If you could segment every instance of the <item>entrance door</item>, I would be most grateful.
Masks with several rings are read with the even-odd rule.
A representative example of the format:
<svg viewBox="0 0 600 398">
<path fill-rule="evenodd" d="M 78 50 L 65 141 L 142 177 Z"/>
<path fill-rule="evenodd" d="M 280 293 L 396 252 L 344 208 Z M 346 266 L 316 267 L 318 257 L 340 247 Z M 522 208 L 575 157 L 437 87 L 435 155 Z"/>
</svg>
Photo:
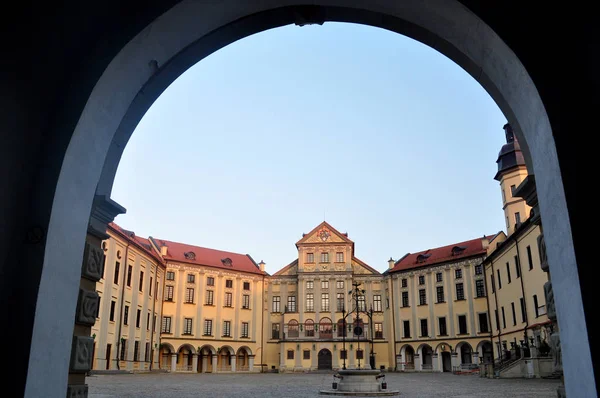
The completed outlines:
<svg viewBox="0 0 600 398">
<path fill-rule="evenodd" d="M 442 362 L 443 372 L 450 372 L 451 370 L 451 354 L 448 352 L 442 352 Z"/>
<path fill-rule="evenodd" d="M 111 351 L 112 346 L 111 344 L 107 344 L 106 353 L 106 369 L 108 370 L 110 369 Z"/>
<path fill-rule="evenodd" d="M 331 370 L 332 368 L 332 356 L 331 352 L 327 349 L 322 349 L 318 354 L 318 369 L 321 370 Z"/>
</svg>

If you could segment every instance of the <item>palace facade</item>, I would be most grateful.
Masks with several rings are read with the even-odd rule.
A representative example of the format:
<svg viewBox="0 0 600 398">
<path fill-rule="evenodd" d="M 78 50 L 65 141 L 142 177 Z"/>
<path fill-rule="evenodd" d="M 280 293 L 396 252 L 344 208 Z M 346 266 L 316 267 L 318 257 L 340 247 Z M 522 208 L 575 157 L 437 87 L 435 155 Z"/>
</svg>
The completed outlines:
<svg viewBox="0 0 600 398">
<path fill-rule="evenodd" d="M 355 242 L 325 221 L 296 241 L 297 258 L 272 275 L 266 274 L 263 261 L 257 264 L 250 255 L 222 251 L 150 237 L 145 239 L 112 223 L 102 246 L 105 253 L 104 277 L 96 284 L 101 299 L 96 324 L 92 330 L 95 340 L 94 369 L 163 370 L 174 372 L 301 372 L 320 369 L 373 368 L 395 371 L 437 372 L 479 369 L 480 364 L 491 364 L 514 376 L 538 376 L 545 373 L 544 361 L 537 361 L 535 367 L 518 365 L 518 360 L 546 355 L 550 323 L 546 315 L 544 285 L 549 280 L 542 270 L 538 240 L 541 233 L 534 217 L 529 219 L 530 209 L 519 193 L 527 174 L 518 143 L 506 124 L 507 143 L 500 151 L 496 178 L 500 183 L 507 230 L 469 240 L 407 254 L 397 260 L 389 259 L 385 272 L 381 273 L 355 256 Z"/>
</svg>

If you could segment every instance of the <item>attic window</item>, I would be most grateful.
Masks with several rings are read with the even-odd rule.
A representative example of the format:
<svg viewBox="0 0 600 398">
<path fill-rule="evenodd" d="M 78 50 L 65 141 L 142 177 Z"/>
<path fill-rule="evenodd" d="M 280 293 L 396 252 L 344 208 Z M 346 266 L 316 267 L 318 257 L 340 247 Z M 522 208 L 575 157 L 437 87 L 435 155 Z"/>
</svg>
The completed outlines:
<svg viewBox="0 0 600 398">
<path fill-rule="evenodd" d="M 426 253 L 428 254 L 419 254 L 417 257 L 417 263 L 422 263 L 426 261 L 431 255 L 431 253 Z"/>
<path fill-rule="evenodd" d="M 191 252 L 186 252 L 184 253 L 184 257 L 189 260 L 195 260 L 196 258 L 195 253 L 190 251 Z"/>
<path fill-rule="evenodd" d="M 452 255 L 454 256 L 462 254 L 466 248 L 467 247 L 459 246 L 454 246 L 452 249 Z"/>
<path fill-rule="evenodd" d="M 225 266 L 230 266 L 231 268 L 232 264 L 232 260 L 229 258 L 224 258 L 226 259 L 221 259 L 222 264 Z"/>
</svg>

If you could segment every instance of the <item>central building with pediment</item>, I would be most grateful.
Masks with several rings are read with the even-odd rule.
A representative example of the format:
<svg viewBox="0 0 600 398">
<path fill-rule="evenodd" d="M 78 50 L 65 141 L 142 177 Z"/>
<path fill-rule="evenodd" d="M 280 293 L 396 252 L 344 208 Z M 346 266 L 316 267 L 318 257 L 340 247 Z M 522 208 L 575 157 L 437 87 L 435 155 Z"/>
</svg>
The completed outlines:
<svg viewBox="0 0 600 398">
<path fill-rule="evenodd" d="M 356 257 L 354 253 L 354 242 L 348 238 L 348 234 L 339 232 L 326 222 L 323 222 L 296 242 L 299 257 L 267 279 L 265 288 L 268 299 L 268 333 L 265 346 L 268 364 L 278 364 L 279 371 L 299 371 L 342 368 L 344 360 L 347 368 L 381 366 L 388 368 L 393 357 L 393 340 L 389 339 L 392 322 L 388 322 L 389 295 L 383 281 L 383 275 Z M 351 291 L 355 282 L 360 283 L 360 289 L 365 292 L 358 297 L 358 306 L 361 312 L 362 334 L 356 335 L 351 326 L 355 318 L 354 314 L 349 315 L 345 327 L 344 316 L 356 307 L 356 300 L 352 301 Z M 384 332 L 385 324 L 390 330 Z"/>
</svg>

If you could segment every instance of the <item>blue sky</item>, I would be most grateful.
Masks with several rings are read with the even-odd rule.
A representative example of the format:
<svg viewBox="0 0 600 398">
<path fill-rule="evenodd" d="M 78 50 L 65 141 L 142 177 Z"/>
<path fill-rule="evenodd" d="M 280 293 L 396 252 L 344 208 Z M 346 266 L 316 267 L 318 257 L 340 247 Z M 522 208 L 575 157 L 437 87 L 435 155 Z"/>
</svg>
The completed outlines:
<svg viewBox="0 0 600 398">
<path fill-rule="evenodd" d="M 233 43 L 196 64 L 172 84 L 152 106 L 137 127 L 122 157 L 111 197 L 128 209 L 114 221 L 141 236 L 151 236 L 217 249 L 250 254 L 257 262 L 264 259 L 271 274 L 297 257 L 295 242 L 324 219 L 355 242 L 355 256 L 383 272 L 390 257 L 397 259 L 405 254 L 474 238 L 504 229 L 500 188 L 494 177 L 498 151 L 505 141 L 502 127 L 507 121 L 489 95 L 470 75 L 440 53 L 418 42 L 392 32 L 354 24 L 327 23 L 322 26 L 289 26 L 266 31 Z"/>
</svg>

